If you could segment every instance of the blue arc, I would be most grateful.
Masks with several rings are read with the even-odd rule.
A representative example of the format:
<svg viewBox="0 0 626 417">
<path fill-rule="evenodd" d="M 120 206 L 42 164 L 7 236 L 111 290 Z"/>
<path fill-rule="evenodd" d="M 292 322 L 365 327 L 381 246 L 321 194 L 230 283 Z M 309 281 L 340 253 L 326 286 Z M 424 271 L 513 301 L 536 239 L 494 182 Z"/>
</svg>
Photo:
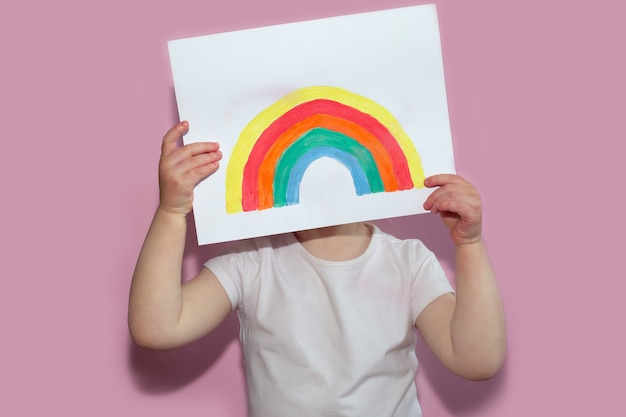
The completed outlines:
<svg viewBox="0 0 626 417">
<path fill-rule="evenodd" d="M 351 174 L 357 195 L 362 195 L 371 193 L 370 187 L 365 173 L 354 156 L 347 152 L 333 147 L 320 146 L 311 149 L 301 156 L 293 167 L 289 175 L 285 205 L 299 204 L 300 185 L 306 170 L 313 162 L 323 157 L 329 157 L 339 162 L 347 168 Z"/>
</svg>

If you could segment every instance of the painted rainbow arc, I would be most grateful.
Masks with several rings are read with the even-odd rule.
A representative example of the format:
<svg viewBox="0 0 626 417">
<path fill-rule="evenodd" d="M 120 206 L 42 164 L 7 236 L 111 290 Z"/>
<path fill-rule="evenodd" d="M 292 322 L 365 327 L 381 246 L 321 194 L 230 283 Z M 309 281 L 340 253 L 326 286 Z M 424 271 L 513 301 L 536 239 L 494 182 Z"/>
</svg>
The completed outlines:
<svg viewBox="0 0 626 417">
<path fill-rule="evenodd" d="M 329 157 L 343 164 L 350 171 L 357 195 L 384 192 L 391 192 L 423 187 L 424 176 L 419 155 L 410 139 L 394 116 L 382 106 L 372 100 L 337 87 L 316 86 L 296 90 L 280 99 L 255 117 L 243 130 L 233 150 L 226 172 L 226 209 L 228 213 L 259 210 L 299 203 L 300 183 L 306 170 L 311 163 L 322 157 Z"/>
</svg>

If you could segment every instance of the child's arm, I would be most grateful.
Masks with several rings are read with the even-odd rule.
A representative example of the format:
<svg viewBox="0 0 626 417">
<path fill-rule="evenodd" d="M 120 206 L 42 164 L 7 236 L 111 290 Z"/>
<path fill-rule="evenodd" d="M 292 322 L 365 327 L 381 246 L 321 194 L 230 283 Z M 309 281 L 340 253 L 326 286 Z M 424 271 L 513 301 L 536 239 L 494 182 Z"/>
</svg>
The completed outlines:
<svg viewBox="0 0 626 417">
<path fill-rule="evenodd" d="M 463 377 L 477 380 L 491 378 L 501 367 L 506 353 L 506 331 L 504 311 L 496 279 L 493 271 L 481 236 L 482 218 L 482 203 L 478 192 L 473 185 L 461 177 L 448 174 L 442 174 L 427 178 L 424 183 L 428 187 L 440 187 L 430 195 L 424 204 L 424 209 L 440 214 L 449 231 L 456 248 L 456 295 L 448 294 L 438 298 L 426 307 L 416 321 L 416 326 L 429 347 L 450 370 Z"/>
<path fill-rule="evenodd" d="M 168 131 L 163 140 L 159 169 L 160 202 L 140 253 L 131 285 L 128 320 L 131 334 L 136 343 L 146 348 L 165 349 L 183 345 L 204 335 L 217 326 L 231 310 L 230 300 L 215 276 L 204 267 L 198 276 L 181 286 L 181 271 L 186 235 L 186 216 L 192 210 L 193 188 L 197 183 L 215 172 L 218 168 L 221 157 L 218 144 L 209 142 L 191 144 L 181 147 L 176 146 L 177 139 L 188 130 L 188 124 L 182 121 Z"/>
</svg>

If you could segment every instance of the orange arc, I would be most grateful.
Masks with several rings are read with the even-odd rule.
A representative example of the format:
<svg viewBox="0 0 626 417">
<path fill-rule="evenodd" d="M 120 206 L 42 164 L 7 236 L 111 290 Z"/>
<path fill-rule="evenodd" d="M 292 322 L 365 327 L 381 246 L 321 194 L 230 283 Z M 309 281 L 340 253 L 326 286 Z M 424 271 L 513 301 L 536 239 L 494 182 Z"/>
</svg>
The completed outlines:
<svg viewBox="0 0 626 417">
<path fill-rule="evenodd" d="M 266 154 L 259 167 L 258 184 L 259 209 L 265 209 L 272 208 L 274 203 L 272 189 L 277 164 L 284 151 L 304 134 L 314 128 L 321 127 L 344 134 L 358 142 L 370 151 L 377 166 L 386 191 L 396 191 L 399 187 L 393 169 L 393 162 L 387 150 L 377 138 L 365 128 L 351 121 L 326 114 L 315 114 L 295 124 L 278 137 Z"/>
</svg>

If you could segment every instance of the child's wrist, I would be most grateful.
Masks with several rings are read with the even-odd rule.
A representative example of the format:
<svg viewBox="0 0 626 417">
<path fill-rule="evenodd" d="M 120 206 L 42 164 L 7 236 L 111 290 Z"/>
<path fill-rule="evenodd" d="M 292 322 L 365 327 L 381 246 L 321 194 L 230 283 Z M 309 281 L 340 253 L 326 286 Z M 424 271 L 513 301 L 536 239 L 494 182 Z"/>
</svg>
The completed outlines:
<svg viewBox="0 0 626 417">
<path fill-rule="evenodd" d="M 462 248 L 466 248 L 477 247 L 483 244 L 482 235 L 480 235 L 474 238 L 463 239 L 462 241 L 456 242 L 455 243 L 455 247 L 458 249 Z"/>
<path fill-rule="evenodd" d="M 169 217 L 177 217 L 186 218 L 188 212 L 181 210 L 174 209 L 170 207 L 159 205 L 157 208 L 157 215 Z"/>
</svg>

